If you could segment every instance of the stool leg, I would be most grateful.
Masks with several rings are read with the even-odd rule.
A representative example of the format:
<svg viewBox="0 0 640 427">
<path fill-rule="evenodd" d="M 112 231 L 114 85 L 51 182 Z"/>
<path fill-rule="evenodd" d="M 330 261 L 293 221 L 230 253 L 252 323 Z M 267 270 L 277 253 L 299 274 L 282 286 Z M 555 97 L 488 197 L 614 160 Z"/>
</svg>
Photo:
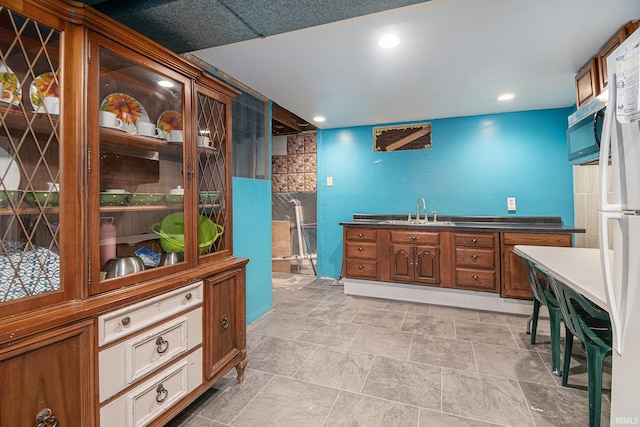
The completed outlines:
<svg viewBox="0 0 640 427">
<path fill-rule="evenodd" d="M 585 343 L 587 355 L 588 392 L 589 404 L 589 413 L 590 427 L 600 427 L 601 415 L 602 385 L 603 369 L 603 362 L 607 352 L 603 348 L 591 343 Z"/>
<path fill-rule="evenodd" d="M 556 376 L 560 376 L 560 336 L 561 332 L 560 317 L 560 310 L 557 308 L 548 306 L 549 310 L 550 320 L 551 341 L 552 363 L 552 374 Z"/>
<path fill-rule="evenodd" d="M 565 343 L 564 362 L 562 374 L 562 386 L 567 386 L 570 363 L 572 351 L 573 341 L 573 335 L 565 325 Z"/>
<path fill-rule="evenodd" d="M 535 344 L 537 329 L 539 313 L 541 302 L 534 298 L 533 305 L 532 323 L 531 334 L 531 345 Z"/>
</svg>

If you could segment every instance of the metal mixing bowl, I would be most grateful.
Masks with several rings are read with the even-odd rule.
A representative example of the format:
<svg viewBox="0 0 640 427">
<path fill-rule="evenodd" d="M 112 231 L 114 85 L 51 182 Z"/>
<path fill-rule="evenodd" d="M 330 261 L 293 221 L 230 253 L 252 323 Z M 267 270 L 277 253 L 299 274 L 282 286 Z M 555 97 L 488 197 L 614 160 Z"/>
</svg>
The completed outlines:
<svg viewBox="0 0 640 427">
<path fill-rule="evenodd" d="M 124 276 L 142 271 L 144 270 L 144 265 L 142 259 L 137 256 L 130 256 L 128 257 L 114 258 L 109 260 L 106 262 L 103 270 L 107 272 L 106 279 Z"/>
</svg>

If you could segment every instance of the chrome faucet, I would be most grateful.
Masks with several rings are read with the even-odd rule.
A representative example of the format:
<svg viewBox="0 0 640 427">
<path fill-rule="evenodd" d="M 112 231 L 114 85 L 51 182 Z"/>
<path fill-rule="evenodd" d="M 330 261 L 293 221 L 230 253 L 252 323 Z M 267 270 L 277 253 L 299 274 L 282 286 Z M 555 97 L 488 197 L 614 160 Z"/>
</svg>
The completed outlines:
<svg viewBox="0 0 640 427">
<path fill-rule="evenodd" d="M 428 216 L 426 212 L 426 203 L 423 197 L 418 197 L 417 201 L 416 202 L 416 220 L 419 221 L 420 219 L 420 201 L 422 201 L 422 207 L 425 211 L 425 220 L 428 221 Z"/>
</svg>

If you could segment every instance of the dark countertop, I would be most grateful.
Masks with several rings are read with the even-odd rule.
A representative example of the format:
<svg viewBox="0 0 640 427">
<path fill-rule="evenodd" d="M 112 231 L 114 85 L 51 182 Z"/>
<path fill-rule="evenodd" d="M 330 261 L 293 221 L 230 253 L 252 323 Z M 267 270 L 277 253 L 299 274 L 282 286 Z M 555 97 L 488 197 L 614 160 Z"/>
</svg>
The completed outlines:
<svg viewBox="0 0 640 427">
<path fill-rule="evenodd" d="M 404 228 L 428 230 L 428 229 L 447 230 L 459 230 L 505 232 L 552 233 L 584 233 L 585 229 L 568 226 L 562 223 L 561 217 L 493 216 L 473 216 L 437 215 L 437 221 L 433 224 L 433 217 L 429 215 L 428 225 L 420 224 L 410 224 L 406 214 L 399 215 L 365 214 L 354 214 L 351 222 L 340 222 L 340 226 L 360 226 L 378 228 Z M 388 221 L 399 221 L 393 224 Z"/>
</svg>

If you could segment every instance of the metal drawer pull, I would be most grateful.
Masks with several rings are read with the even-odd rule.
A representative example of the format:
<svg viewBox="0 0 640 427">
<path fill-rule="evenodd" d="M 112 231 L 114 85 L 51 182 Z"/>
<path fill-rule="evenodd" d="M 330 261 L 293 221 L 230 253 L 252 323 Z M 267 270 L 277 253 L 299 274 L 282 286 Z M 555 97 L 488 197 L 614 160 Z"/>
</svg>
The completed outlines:
<svg viewBox="0 0 640 427">
<path fill-rule="evenodd" d="M 366 268 L 362 265 L 359 265 L 358 268 L 360 270 L 362 270 Z"/>
<path fill-rule="evenodd" d="M 121 320 L 121 324 L 126 327 L 127 326 L 131 323 L 131 320 L 129 316 L 125 317 Z"/>
<path fill-rule="evenodd" d="M 49 408 L 45 408 L 37 414 L 36 419 L 37 423 L 38 423 L 37 427 L 56 427 L 58 423 L 57 417 L 53 416 L 51 411 Z"/>
<path fill-rule="evenodd" d="M 470 239 L 470 242 L 473 243 L 477 243 L 477 238 L 474 238 Z"/>
<path fill-rule="evenodd" d="M 230 323 L 227 315 L 223 315 L 221 319 L 221 321 L 220 325 L 222 329 L 226 329 L 228 328 Z"/>
<path fill-rule="evenodd" d="M 361 252 L 365 250 L 364 249 L 363 247 L 359 247 L 358 250 L 359 251 Z"/>
<path fill-rule="evenodd" d="M 411 236 L 411 239 L 415 241 L 416 240 L 419 238 L 415 236 Z"/>
<path fill-rule="evenodd" d="M 156 390 L 157 396 L 156 394 L 156 399 L 157 403 L 163 403 L 166 399 L 168 396 L 168 390 L 165 389 L 162 383 L 157 386 Z"/>
<path fill-rule="evenodd" d="M 169 342 L 165 340 L 164 340 L 162 336 L 160 336 L 156 339 L 157 353 L 161 354 L 166 352 L 169 346 Z"/>
<path fill-rule="evenodd" d="M 475 280 L 478 280 L 480 277 L 481 276 L 475 275 L 471 275 L 470 277 Z"/>
<path fill-rule="evenodd" d="M 477 259 L 481 257 L 480 256 L 475 254 L 469 256 L 473 259 Z"/>
<path fill-rule="evenodd" d="M 185 298 L 188 302 L 189 301 L 192 299 L 192 295 L 191 293 L 187 293 L 185 296 Z"/>
<path fill-rule="evenodd" d="M 362 238 L 363 236 L 364 238 L 364 234 L 362 233 L 358 233 L 358 237 Z"/>
</svg>

